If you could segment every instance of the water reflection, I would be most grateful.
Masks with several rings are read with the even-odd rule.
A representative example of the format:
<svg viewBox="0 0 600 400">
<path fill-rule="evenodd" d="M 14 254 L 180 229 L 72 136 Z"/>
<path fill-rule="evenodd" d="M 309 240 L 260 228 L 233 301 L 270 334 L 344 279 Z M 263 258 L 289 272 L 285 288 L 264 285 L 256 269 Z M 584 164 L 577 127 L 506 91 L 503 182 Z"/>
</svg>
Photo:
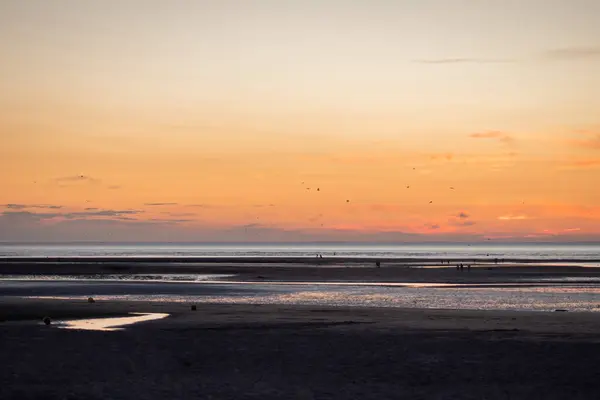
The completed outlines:
<svg viewBox="0 0 600 400">
<path fill-rule="evenodd" d="M 57 324 L 59 328 L 66 329 L 88 330 L 101 331 L 114 331 L 123 330 L 125 326 L 140 322 L 162 319 L 168 316 L 170 314 L 158 313 L 145 314 L 139 313 L 132 313 L 132 316 L 126 317 L 95 318 L 74 320 L 58 322 Z"/>
<path fill-rule="evenodd" d="M 234 276 L 230 274 L 88 274 L 66 275 L 45 275 L 41 274 L 11 275 L 9 274 L 0 276 L 0 281 L 66 281 L 89 282 L 127 282 L 131 281 L 142 282 L 166 282 L 189 283 L 193 283 L 205 281 L 210 282 L 217 282 L 222 279 Z"/>
</svg>

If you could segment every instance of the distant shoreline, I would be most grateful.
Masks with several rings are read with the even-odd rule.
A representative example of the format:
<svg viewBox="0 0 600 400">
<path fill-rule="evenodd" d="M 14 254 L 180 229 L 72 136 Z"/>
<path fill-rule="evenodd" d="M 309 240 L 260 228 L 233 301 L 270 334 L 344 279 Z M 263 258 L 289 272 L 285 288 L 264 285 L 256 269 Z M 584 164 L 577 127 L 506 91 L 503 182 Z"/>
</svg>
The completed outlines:
<svg viewBox="0 0 600 400">
<path fill-rule="evenodd" d="M 490 240 L 480 239 L 471 241 L 438 241 L 434 240 L 428 241 L 295 241 L 283 241 L 279 242 L 259 241 L 242 241 L 220 242 L 201 241 L 165 242 L 148 241 L 144 242 L 132 241 L 107 241 L 65 241 L 47 242 L 0 241 L 0 245 L 35 246 L 62 246 L 66 245 L 83 246 L 106 245 L 113 246 L 150 245 L 148 246 L 163 245 L 206 246 L 292 246 L 362 246 L 369 247 L 373 246 L 377 247 L 394 246 L 437 246 L 441 245 L 456 246 L 483 245 L 487 246 L 502 245 L 524 246 L 533 245 L 557 245 L 561 246 L 584 245 L 591 245 L 600 246 L 600 241 L 589 240 L 575 241 L 552 241 L 518 240 L 498 239 Z"/>
<path fill-rule="evenodd" d="M 0 264 L 21 263 L 43 263 L 47 264 L 60 263 L 100 263 L 104 264 L 119 263 L 202 263 L 206 264 L 221 263 L 270 264 L 294 264 L 327 265 L 343 263 L 348 264 L 361 264 L 378 262 L 392 264 L 419 264 L 430 265 L 448 261 L 452 263 L 472 263 L 498 265 L 511 263 L 526 264 L 569 263 L 600 263 L 600 257 L 592 259 L 582 258 L 531 258 L 471 257 L 386 257 L 364 256 L 324 256 L 320 258 L 313 256 L 223 256 L 218 257 L 212 256 L 139 256 L 63 256 L 59 257 L 53 256 L 46 257 L 0 256 Z"/>
</svg>

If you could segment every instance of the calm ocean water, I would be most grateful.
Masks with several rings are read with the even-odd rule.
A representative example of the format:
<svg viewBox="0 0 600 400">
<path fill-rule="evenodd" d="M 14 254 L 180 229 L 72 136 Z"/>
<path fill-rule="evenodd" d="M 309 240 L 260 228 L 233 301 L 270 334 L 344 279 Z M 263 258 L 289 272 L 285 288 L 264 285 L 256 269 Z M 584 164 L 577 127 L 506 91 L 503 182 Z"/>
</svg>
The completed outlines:
<svg viewBox="0 0 600 400">
<path fill-rule="evenodd" d="M 439 244 L 395 244 L 391 245 L 377 244 L 185 244 L 172 243 L 168 244 L 0 244 L 0 257 L 183 257 L 315 257 L 316 253 L 328 257 L 363 257 L 436 259 L 497 258 L 532 260 L 600 260 L 600 244 L 580 243 L 559 244 L 539 243 L 520 244 L 514 243 Z"/>
</svg>

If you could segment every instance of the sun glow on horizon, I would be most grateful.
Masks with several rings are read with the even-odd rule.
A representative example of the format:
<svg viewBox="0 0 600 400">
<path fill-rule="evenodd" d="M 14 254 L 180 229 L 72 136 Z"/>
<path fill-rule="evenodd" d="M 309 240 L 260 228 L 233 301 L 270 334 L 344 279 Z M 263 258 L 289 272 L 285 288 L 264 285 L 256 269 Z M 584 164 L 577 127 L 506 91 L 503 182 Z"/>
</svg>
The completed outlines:
<svg viewBox="0 0 600 400">
<path fill-rule="evenodd" d="M 466 240 L 494 238 L 542 239 L 562 241 L 600 240 L 600 127 L 600 55 L 600 28 L 593 16 L 600 14 L 600 2 L 590 1 L 469 4 L 468 10 L 448 1 L 304 2 L 148 2 L 142 7 L 115 1 L 65 3 L 9 0 L 0 4 L 0 52 L 4 61 L 0 76 L 0 241 L 87 240 L 243 241 L 267 240 Z M 518 29 L 504 22 L 521 21 Z"/>
</svg>

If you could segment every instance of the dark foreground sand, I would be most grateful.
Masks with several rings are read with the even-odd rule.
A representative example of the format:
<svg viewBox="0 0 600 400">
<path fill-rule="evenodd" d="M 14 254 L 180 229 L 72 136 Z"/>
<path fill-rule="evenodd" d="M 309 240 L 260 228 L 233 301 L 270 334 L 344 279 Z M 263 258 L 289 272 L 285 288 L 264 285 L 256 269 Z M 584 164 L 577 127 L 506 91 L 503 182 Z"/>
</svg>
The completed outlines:
<svg viewBox="0 0 600 400">
<path fill-rule="evenodd" d="M 547 313 L 396 309 L 328 308 L 307 306 L 199 305 L 195 313 L 183 304 L 136 303 L 33 300 L 3 297 L 0 303 L 0 358 L 0 399 L 387 399 L 600 399 L 600 315 L 592 313 Z M 98 315 L 119 315 L 130 311 L 172 313 L 168 319 L 137 324 L 118 332 L 71 331 L 38 325 L 42 316 L 49 315 L 57 319 Z"/>
</svg>

